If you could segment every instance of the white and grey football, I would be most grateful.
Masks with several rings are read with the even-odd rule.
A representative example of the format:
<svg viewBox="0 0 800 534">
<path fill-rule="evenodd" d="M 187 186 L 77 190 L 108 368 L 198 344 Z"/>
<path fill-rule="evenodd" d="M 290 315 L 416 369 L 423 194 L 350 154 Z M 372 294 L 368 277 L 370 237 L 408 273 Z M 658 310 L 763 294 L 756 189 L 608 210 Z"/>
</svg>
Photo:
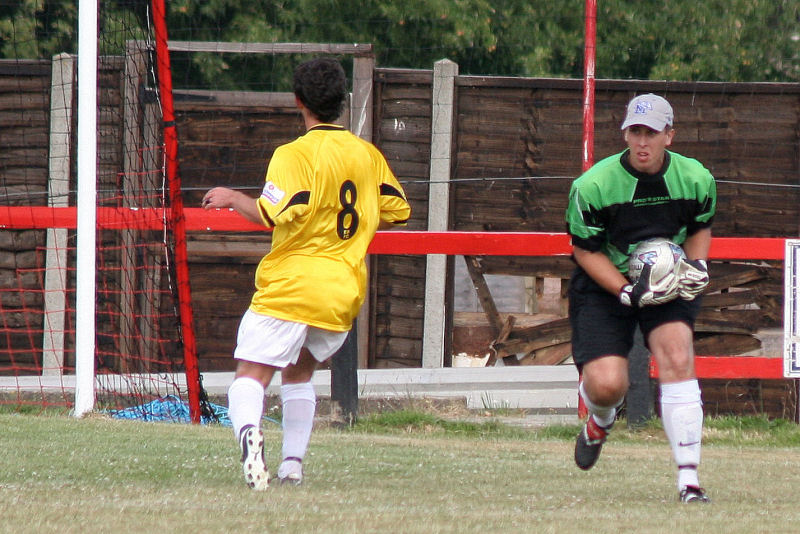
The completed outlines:
<svg viewBox="0 0 800 534">
<path fill-rule="evenodd" d="M 683 249 L 678 245 L 668 239 L 659 237 L 646 240 L 639 243 L 630 257 L 628 265 L 628 278 L 633 283 L 637 283 L 643 268 L 646 264 L 651 266 L 648 285 L 653 288 L 659 286 L 659 282 L 663 280 L 671 274 L 677 274 L 677 269 L 681 259 L 686 257 Z"/>
</svg>

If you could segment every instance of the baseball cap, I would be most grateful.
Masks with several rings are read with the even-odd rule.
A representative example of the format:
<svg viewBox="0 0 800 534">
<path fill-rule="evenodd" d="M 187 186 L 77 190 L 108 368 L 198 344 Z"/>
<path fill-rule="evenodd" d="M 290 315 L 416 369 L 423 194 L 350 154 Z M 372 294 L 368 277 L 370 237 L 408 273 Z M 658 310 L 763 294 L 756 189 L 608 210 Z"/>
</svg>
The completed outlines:
<svg viewBox="0 0 800 534">
<path fill-rule="evenodd" d="M 626 117 L 621 127 L 622 131 L 631 125 L 643 125 L 658 131 L 662 131 L 667 126 L 673 126 L 673 110 L 670 104 L 664 98 L 651 93 L 634 97 L 628 104 Z"/>
</svg>

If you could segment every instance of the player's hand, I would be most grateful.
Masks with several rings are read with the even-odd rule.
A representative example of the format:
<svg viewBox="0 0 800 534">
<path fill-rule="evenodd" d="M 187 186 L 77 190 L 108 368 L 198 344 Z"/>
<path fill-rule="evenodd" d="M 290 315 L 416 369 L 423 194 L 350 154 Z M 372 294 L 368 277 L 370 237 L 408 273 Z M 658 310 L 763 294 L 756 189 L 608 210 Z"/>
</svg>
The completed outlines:
<svg viewBox="0 0 800 534">
<path fill-rule="evenodd" d="M 679 284 L 678 293 L 681 298 L 685 300 L 693 300 L 706 289 L 709 283 L 709 276 L 707 268 L 707 263 L 701 259 L 693 260 L 681 259 L 678 269 L 678 274 Z"/>
<path fill-rule="evenodd" d="M 649 282 L 651 265 L 645 265 L 642 270 L 640 277 L 635 284 L 628 284 L 622 287 L 618 296 L 620 302 L 626 306 L 639 307 L 662 304 L 669 302 L 677 298 L 679 289 L 678 278 L 676 274 L 671 274 L 665 277 L 655 286 L 650 286 Z"/>
<path fill-rule="evenodd" d="M 229 208 L 233 206 L 235 196 L 236 192 L 224 187 L 215 187 L 207 192 L 204 196 L 201 204 L 203 208 L 207 210 L 214 209 L 220 209 Z"/>
</svg>

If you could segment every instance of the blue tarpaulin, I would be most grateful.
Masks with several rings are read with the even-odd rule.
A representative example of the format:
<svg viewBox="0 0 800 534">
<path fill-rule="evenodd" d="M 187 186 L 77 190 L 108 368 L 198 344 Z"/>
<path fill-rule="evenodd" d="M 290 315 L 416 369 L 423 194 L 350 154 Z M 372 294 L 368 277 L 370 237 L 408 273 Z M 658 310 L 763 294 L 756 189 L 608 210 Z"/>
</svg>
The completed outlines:
<svg viewBox="0 0 800 534">
<path fill-rule="evenodd" d="M 110 412 L 112 418 L 127 419 L 132 419 L 144 421 L 157 421 L 187 423 L 191 422 L 188 403 L 173 395 L 169 395 L 144 404 Z M 227 408 L 211 403 L 206 403 L 208 414 L 201 415 L 201 424 L 217 423 L 226 426 L 231 426 Z"/>
</svg>

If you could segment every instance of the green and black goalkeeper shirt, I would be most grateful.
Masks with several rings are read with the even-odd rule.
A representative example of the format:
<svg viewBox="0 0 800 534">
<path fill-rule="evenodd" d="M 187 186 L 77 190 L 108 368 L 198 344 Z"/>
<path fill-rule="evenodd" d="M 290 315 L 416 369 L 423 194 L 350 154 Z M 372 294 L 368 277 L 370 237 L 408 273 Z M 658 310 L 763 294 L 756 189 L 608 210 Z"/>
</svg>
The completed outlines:
<svg viewBox="0 0 800 534">
<path fill-rule="evenodd" d="M 661 171 L 653 175 L 636 171 L 628 161 L 628 150 L 601 160 L 572 183 L 566 215 L 567 231 L 571 236 L 573 245 L 592 252 L 603 251 L 622 273 L 626 273 L 628 257 L 638 242 L 653 237 L 666 237 L 681 245 L 688 236 L 711 225 L 716 207 L 716 186 L 712 174 L 697 160 L 667 150 Z"/>
</svg>

